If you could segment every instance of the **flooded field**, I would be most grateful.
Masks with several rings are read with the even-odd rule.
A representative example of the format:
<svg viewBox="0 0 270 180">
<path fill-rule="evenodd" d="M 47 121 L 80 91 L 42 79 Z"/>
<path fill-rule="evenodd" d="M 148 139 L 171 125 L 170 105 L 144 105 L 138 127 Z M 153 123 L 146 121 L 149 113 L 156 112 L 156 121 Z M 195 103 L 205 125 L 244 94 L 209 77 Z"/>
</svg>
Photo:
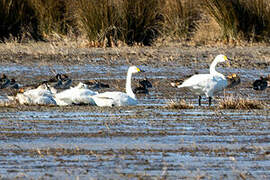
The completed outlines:
<svg viewBox="0 0 270 180">
<path fill-rule="evenodd" d="M 270 114 L 269 110 L 270 100 L 270 89 L 258 92 L 254 91 L 251 87 L 252 82 L 260 75 L 267 75 L 270 71 L 269 67 L 258 69 L 254 68 L 218 67 L 218 71 L 225 74 L 236 73 L 240 75 L 242 83 L 237 87 L 221 93 L 215 98 L 213 107 L 208 108 L 206 99 L 202 99 L 203 107 L 198 107 L 196 96 L 170 86 L 170 80 L 180 78 L 195 72 L 204 73 L 208 72 L 208 63 L 200 63 L 196 62 L 184 66 L 180 64 L 166 63 L 166 65 L 147 64 L 141 63 L 137 65 L 146 72 L 133 75 L 133 86 L 137 85 L 137 81 L 147 76 L 151 81 L 153 86 L 148 95 L 138 95 L 139 105 L 131 107 L 107 107 L 79 106 L 57 107 L 33 106 L 0 107 L 0 179 L 12 178 L 33 179 L 43 178 L 50 179 L 186 179 L 270 179 Z M 46 78 L 56 72 L 69 74 L 75 84 L 83 80 L 98 79 L 111 85 L 110 89 L 105 89 L 101 91 L 117 90 L 124 91 L 125 76 L 128 67 L 124 59 L 118 63 L 112 64 L 100 63 L 98 58 L 89 63 L 81 65 L 69 65 L 59 64 L 55 65 L 37 64 L 26 65 L 11 63 L 3 63 L 0 67 L 1 72 L 17 78 L 21 84 L 33 83 Z M 265 109 L 257 110 L 222 110 L 218 108 L 218 104 L 224 96 L 233 95 L 245 98 L 260 100 L 266 104 Z M 166 107 L 170 100 L 179 100 L 184 98 L 187 102 L 195 105 L 195 109 L 171 109 Z M 0 96 L 4 97 L 4 92 L 0 90 Z"/>
</svg>

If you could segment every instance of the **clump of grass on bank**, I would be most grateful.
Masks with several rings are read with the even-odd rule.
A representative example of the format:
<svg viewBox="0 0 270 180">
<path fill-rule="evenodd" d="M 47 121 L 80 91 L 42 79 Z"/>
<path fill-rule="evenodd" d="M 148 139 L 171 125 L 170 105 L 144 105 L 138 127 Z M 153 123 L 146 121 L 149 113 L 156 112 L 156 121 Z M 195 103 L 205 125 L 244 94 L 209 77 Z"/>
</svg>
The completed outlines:
<svg viewBox="0 0 270 180">
<path fill-rule="evenodd" d="M 186 101 L 182 99 L 183 100 L 177 101 L 173 101 L 172 99 L 169 103 L 168 101 L 166 108 L 173 109 L 193 109 L 194 107 L 193 105 L 186 103 Z"/>
<path fill-rule="evenodd" d="M 219 108 L 222 109 L 242 109 L 246 110 L 253 109 L 263 109 L 265 108 L 265 104 L 264 106 L 263 102 L 257 100 L 243 99 L 245 98 L 235 97 L 230 96 L 225 98 L 219 102 Z"/>
<path fill-rule="evenodd" d="M 111 41 L 113 37 L 114 39 L 118 39 L 120 19 L 121 15 L 119 4 L 115 3 L 115 1 L 111 0 L 77 0 L 76 7 L 73 12 L 76 16 L 76 20 L 79 27 L 80 31 L 88 37 L 89 41 L 96 41 L 102 43 L 106 43 L 105 40 Z M 112 42 L 108 42 L 108 44 L 110 47 Z"/>
<path fill-rule="evenodd" d="M 152 45 L 157 39 L 174 40 L 193 40 L 194 38 L 207 44 L 210 32 L 214 42 L 224 38 L 227 42 L 240 40 L 256 42 L 259 41 L 270 42 L 270 0 L 207 0 L 203 1 L 195 0 L 192 1 L 182 0 L 101 0 L 2 0 L 0 3 L 0 41 L 6 41 L 13 38 L 21 43 L 23 39 L 46 40 L 55 40 L 49 38 L 54 37 L 77 39 L 86 37 L 90 43 L 95 42 L 95 46 L 112 46 L 117 45 L 123 42 L 129 45 L 139 44 L 146 45 Z"/>
<path fill-rule="evenodd" d="M 186 38 L 190 37 L 194 32 L 197 22 L 200 18 L 201 14 L 201 10 L 198 8 L 202 5 L 201 1 L 197 0 L 190 1 L 176 0 L 168 0 L 170 1 L 165 1 L 165 4 L 163 10 L 164 19 L 163 30 L 164 35 L 167 36 L 174 38 L 172 39 Z"/>
<path fill-rule="evenodd" d="M 69 26 L 72 26 L 72 20 L 69 13 L 70 13 L 71 8 L 69 7 L 69 3 L 73 2 L 70 0 L 48 0 L 44 1 L 40 0 L 29 0 L 31 3 L 35 11 L 35 14 L 39 21 L 39 29 L 43 35 L 48 35 L 52 33 L 67 34 L 69 29 Z"/>
<path fill-rule="evenodd" d="M 5 41 L 5 39 L 14 38 L 15 38 L 19 41 L 20 41 L 27 36 L 29 36 L 26 38 L 32 38 L 36 40 L 40 40 L 41 39 L 41 35 L 39 31 L 38 26 L 39 21 L 37 17 L 35 15 L 36 12 L 34 8 L 31 3 L 31 0 L 1 0 L 0 3 L 0 41 Z"/>
<path fill-rule="evenodd" d="M 269 42 L 270 38 L 270 0 L 205 0 L 205 6 L 207 11 L 215 20 L 219 25 L 222 30 L 223 37 L 227 42 L 233 40 L 261 41 L 265 40 Z"/>
<path fill-rule="evenodd" d="M 163 5 L 164 7 L 165 0 L 135 0 L 137 1 L 131 0 L 123 0 L 123 17 L 122 32 L 124 36 L 125 42 L 130 45 L 132 45 L 135 43 L 141 43 L 145 45 L 151 45 L 156 38 L 158 37 L 162 29 L 163 16 L 162 11 Z"/>
<path fill-rule="evenodd" d="M 147 0 L 149 1 L 139 0 L 134 1 L 132 0 L 125 0 L 121 1 L 117 0 L 91 0 L 79 0 L 77 3 L 77 7 L 75 11 L 80 29 L 83 33 L 87 34 L 90 41 L 97 41 L 103 43 L 107 43 L 106 46 L 112 46 L 113 44 L 117 44 L 117 39 L 131 45 L 135 43 L 141 43 L 145 45 L 150 45 L 153 41 L 158 35 L 161 28 L 161 19 L 160 1 L 156 0 Z"/>
</svg>

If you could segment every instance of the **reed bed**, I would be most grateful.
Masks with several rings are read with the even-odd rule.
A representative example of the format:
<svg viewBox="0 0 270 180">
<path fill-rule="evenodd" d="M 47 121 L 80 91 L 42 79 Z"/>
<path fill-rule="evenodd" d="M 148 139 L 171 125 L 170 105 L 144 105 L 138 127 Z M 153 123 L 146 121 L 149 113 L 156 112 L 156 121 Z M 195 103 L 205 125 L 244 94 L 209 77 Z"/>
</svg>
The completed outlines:
<svg viewBox="0 0 270 180">
<path fill-rule="evenodd" d="M 263 109 L 267 106 L 264 103 L 258 100 L 254 100 L 238 97 L 229 96 L 227 97 L 226 97 L 222 100 L 219 103 L 219 108 L 222 109 L 229 109 L 242 110 L 259 109 Z"/>
<path fill-rule="evenodd" d="M 96 46 L 117 46 L 121 42 L 131 45 L 137 44 L 148 45 L 152 45 L 158 38 L 166 38 L 176 40 L 193 40 L 194 36 L 204 38 L 195 34 L 202 34 L 206 34 L 200 31 L 209 31 L 209 29 L 218 29 L 214 26 L 218 25 L 222 32 L 216 31 L 217 34 L 221 33 L 221 40 L 225 40 L 225 42 L 240 40 L 256 42 L 270 42 L 270 0 L 210 0 L 202 1 L 196 0 L 192 1 L 182 0 L 138 0 L 136 1 L 130 0 L 27 0 L 2 0 L 0 3 L 0 41 L 5 42 L 10 39 L 15 39 L 20 42 L 29 39 L 38 41 L 41 40 L 51 40 L 50 38 L 56 34 L 60 37 L 69 36 L 73 38 L 86 37 L 89 42 L 97 42 Z M 213 35 L 214 38 L 219 38 L 219 35 Z M 215 23 L 208 23 L 214 19 Z"/>
</svg>

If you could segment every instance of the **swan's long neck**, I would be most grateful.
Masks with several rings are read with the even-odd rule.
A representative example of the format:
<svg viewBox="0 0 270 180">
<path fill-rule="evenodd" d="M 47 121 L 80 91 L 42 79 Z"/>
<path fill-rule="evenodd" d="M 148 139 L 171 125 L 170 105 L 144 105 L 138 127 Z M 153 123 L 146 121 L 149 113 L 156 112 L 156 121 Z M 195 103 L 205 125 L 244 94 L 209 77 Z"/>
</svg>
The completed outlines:
<svg viewBox="0 0 270 180">
<path fill-rule="evenodd" d="M 135 95 L 132 90 L 131 85 L 132 72 L 130 71 L 128 71 L 126 81 L 126 93 L 131 97 L 135 99 L 136 98 Z"/>
<path fill-rule="evenodd" d="M 225 78 L 226 77 L 222 74 L 216 71 L 215 66 L 216 68 L 217 63 L 218 63 L 216 59 L 215 59 L 210 66 L 210 74 L 214 75 L 218 75 L 222 77 L 224 80 Z"/>
<path fill-rule="evenodd" d="M 217 59 L 216 59 L 211 63 L 210 68 L 210 74 L 222 74 L 218 72 L 217 72 L 215 68 L 218 62 L 217 63 Z"/>
</svg>

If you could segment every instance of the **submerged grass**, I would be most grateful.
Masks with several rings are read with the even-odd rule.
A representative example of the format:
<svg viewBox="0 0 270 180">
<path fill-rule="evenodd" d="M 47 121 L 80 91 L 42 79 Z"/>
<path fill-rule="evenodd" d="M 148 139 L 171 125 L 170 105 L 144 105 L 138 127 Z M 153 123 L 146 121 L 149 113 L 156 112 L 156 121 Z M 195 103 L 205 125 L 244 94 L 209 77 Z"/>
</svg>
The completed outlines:
<svg viewBox="0 0 270 180">
<path fill-rule="evenodd" d="M 267 106 L 264 103 L 258 100 L 245 99 L 240 97 L 239 97 L 227 96 L 229 97 L 225 97 L 222 101 L 219 102 L 219 108 L 222 109 L 242 109 L 246 110 L 253 109 L 263 109 Z"/>
<path fill-rule="evenodd" d="M 167 107 L 166 105 L 165 108 L 174 109 L 193 109 L 194 107 L 193 105 L 189 104 L 183 99 L 179 100 L 181 101 L 176 101 L 172 100 L 167 103 Z"/>
</svg>

